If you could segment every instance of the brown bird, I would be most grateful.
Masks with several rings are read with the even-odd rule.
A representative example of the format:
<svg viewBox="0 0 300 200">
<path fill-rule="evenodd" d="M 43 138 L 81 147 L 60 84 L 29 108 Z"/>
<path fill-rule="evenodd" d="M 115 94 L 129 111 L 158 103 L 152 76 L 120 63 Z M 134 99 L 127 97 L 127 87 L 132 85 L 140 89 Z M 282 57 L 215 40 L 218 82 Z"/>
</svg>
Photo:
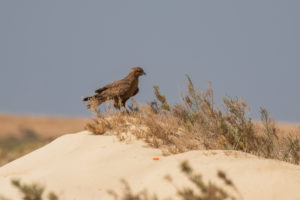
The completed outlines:
<svg viewBox="0 0 300 200">
<path fill-rule="evenodd" d="M 126 101 L 131 97 L 135 95 L 139 92 L 138 84 L 138 80 L 139 76 L 146 75 L 145 71 L 140 67 L 134 67 L 126 77 L 121 80 L 113 82 L 104 86 L 104 87 L 100 88 L 95 91 L 96 94 L 93 95 L 82 99 L 84 101 L 89 101 L 89 104 L 87 106 L 88 109 L 97 107 L 104 102 L 109 100 L 113 100 L 114 102 L 114 107 L 118 109 L 120 109 L 122 106 L 126 108 Z"/>
</svg>

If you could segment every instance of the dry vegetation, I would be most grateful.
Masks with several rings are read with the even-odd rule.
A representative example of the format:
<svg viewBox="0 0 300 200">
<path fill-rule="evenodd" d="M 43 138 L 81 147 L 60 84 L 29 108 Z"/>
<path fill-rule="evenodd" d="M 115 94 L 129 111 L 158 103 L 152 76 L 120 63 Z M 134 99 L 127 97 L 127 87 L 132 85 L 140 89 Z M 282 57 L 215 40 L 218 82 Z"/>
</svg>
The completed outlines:
<svg viewBox="0 0 300 200">
<path fill-rule="evenodd" d="M 45 190 L 45 187 L 37 183 L 26 184 L 22 183 L 21 182 L 21 181 L 17 179 L 13 179 L 11 182 L 11 183 L 19 192 L 22 196 L 22 200 L 42 200 L 43 198 L 43 194 Z M 53 192 L 49 192 L 47 196 L 47 199 L 50 200 L 57 200 L 59 199 L 57 195 Z M 0 200 L 11 200 L 7 198 L 0 195 Z"/>
<path fill-rule="evenodd" d="M 183 200 L 221 200 L 230 199 L 232 200 L 237 199 L 242 200 L 243 198 L 239 191 L 233 182 L 228 178 L 224 172 L 220 171 L 217 172 L 217 177 L 223 182 L 225 186 L 221 187 L 211 182 L 205 183 L 202 178 L 202 174 L 195 173 L 187 161 L 181 163 L 180 167 L 182 172 L 187 178 L 194 187 L 188 186 L 182 187 L 182 188 L 175 185 L 171 177 L 167 175 L 165 178 L 169 183 L 173 185 L 176 190 L 178 197 Z M 13 179 L 11 183 L 19 192 L 22 196 L 22 200 L 43 200 L 43 195 L 45 191 L 45 187 L 37 183 L 26 184 L 22 183 L 17 179 Z M 137 193 L 134 193 L 128 183 L 124 180 L 121 181 L 124 186 L 123 193 L 121 197 L 113 190 L 106 191 L 116 200 L 159 200 L 156 194 L 150 195 L 148 194 L 147 189 Z M 59 197 L 53 192 L 49 192 L 47 196 L 47 200 L 59 200 Z M 0 195 L 0 200 L 10 200 L 4 197 Z M 168 199 L 173 199 L 173 197 L 169 197 Z"/>
<path fill-rule="evenodd" d="M 215 149 L 236 150 L 254 154 L 262 157 L 282 160 L 297 164 L 300 162 L 300 147 L 299 140 L 300 128 L 298 127 L 292 131 L 282 134 L 274 120 L 266 109 L 261 108 L 260 112 L 261 116 L 261 122 L 254 122 L 248 117 L 249 107 L 242 98 L 233 98 L 228 96 L 223 98 L 223 108 L 221 109 L 216 106 L 214 99 L 213 91 L 210 84 L 208 89 L 204 91 L 196 90 L 191 80 L 187 75 L 187 88 L 186 95 L 181 95 L 182 103 L 173 105 L 168 102 L 165 96 L 159 92 L 158 86 L 154 86 L 155 100 L 144 105 L 139 105 L 134 101 L 127 112 L 114 111 L 109 103 L 104 114 L 101 114 L 99 110 L 94 110 L 96 117 L 93 121 L 87 124 L 86 129 L 96 134 L 113 134 L 117 136 L 122 140 L 128 139 L 132 136 L 143 140 L 153 147 L 162 149 L 165 155 L 200 149 Z"/>
<path fill-rule="evenodd" d="M 168 181 L 176 188 L 178 199 L 187 200 L 223 200 L 227 199 L 227 200 L 231 199 L 232 200 L 237 199 L 242 200 L 243 198 L 239 191 L 232 181 L 228 178 L 224 172 L 220 171 L 217 172 L 217 177 L 224 183 L 226 187 L 221 187 L 211 182 L 205 183 L 202 178 L 202 175 L 194 172 L 187 161 L 180 164 L 181 170 L 191 183 L 195 186 L 194 189 L 190 186 L 181 188 L 177 186 L 173 183 L 172 177 L 168 176 L 165 177 L 167 181 Z M 109 194 L 113 196 L 115 200 L 159 200 L 156 194 L 150 195 L 148 194 L 147 189 L 137 193 L 134 193 L 131 189 L 128 183 L 124 180 L 121 181 L 124 186 L 123 193 L 121 197 L 113 190 L 109 191 L 108 190 Z M 170 197 L 167 199 L 171 200 L 174 198 Z M 230 190 L 230 192 L 227 191 Z"/>
</svg>

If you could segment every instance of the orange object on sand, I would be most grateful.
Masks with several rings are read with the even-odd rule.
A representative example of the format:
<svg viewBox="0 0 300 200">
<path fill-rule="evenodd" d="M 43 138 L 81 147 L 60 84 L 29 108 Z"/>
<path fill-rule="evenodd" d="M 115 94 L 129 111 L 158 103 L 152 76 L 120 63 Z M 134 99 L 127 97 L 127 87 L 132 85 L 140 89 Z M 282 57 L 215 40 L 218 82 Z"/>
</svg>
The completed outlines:
<svg viewBox="0 0 300 200">
<path fill-rule="evenodd" d="M 157 157 L 155 157 L 151 159 L 155 160 L 159 160 L 159 158 Z"/>
</svg>

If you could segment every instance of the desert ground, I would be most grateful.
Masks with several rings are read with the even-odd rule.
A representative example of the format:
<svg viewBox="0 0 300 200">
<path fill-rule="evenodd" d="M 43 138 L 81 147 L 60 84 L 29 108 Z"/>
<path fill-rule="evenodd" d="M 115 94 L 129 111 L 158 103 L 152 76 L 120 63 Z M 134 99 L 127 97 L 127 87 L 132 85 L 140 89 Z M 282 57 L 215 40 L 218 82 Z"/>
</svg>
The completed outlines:
<svg viewBox="0 0 300 200">
<path fill-rule="evenodd" d="M 195 173 L 202 175 L 204 182 L 208 184 L 212 183 L 221 188 L 236 199 L 300 199 L 300 166 L 282 161 L 264 158 L 239 151 L 227 150 L 196 150 L 165 156 L 160 149 L 151 147 L 147 143 L 130 136 L 123 140 L 108 132 L 103 135 L 96 135 L 88 131 L 83 131 L 86 124 L 91 119 L 83 118 L 66 118 L 44 117 L 0 115 L 0 139 L 5 142 L 0 143 L 0 155 L 3 160 L 0 170 L 0 199 L 22 199 L 22 194 L 11 184 L 11 180 L 19 180 L 23 183 L 29 184 L 36 183 L 45 187 L 43 198 L 47 200 L 47 194 L 54 192 L 61 199 L 114 199 L 117 194 L 121 200 L 122 195 L 137 193 L 146 190 L 149 197 L 154 194 L 160 199 L 170 198 L 175 199 L 183 199 L 178 194 L 178 190 L 187 187 L 197 191 L 197 187 L 187 178 L 180 169 L 180 164 L 185 161 L 189 162 Z M 299 123 L 276 123 L 279 137 L 299 134 Z M 5 151 L 7 139 L 15 138 L 15 145 L 7 151 L 13 151 L 24 142 L 32 141 L 38 145 L 30 145 L 13 156 Z M 224 172 L 233 185 L 228 185 L 217 176 L 219 171 Z M 130 192 L 126 191 L 122 180 L 126 181 L 131 188 Z M 256 126 L 261 126 L 260 122 L 255 122 Z M 6 156 L 11 156 L 9 159 L 3 159 Z"/>
<path fill-rule="evenodd" d="M 164 157 L 159 150 L 148 146 L 144 142 L 133 140 L 121 143 L 115 136 L 94 135 L 86 131 L 79 133 L 63 135 L 49 144 L 0 168 L 0 194 L 6 198 L 15 199 L 20 198 L 20 194 L 10 183 L 12 179 L 20 179 L 26 183 L 36 182 L 47 186 L 45 195 L 50 192 L 54 192 L 62 199 L 115 199 L 107 191 L 112 190 L 121 197 L 124 186 L 120 183 L 122 179 L 127 181 L 134 194 L 145 189 L 149 195 L 155 194 L 161 199 L 169 197 L 173 199 L 180 199 L 176 194 L 176 188 L 188 187 L 195 188 L 180 171 L 179 166 L 181 162 L 188 161 L 196 172 L 202 175 L 204 181 L 210 181 L 223 188 L 237 199 L 279 199 L 300 199 L 299 189 L 300 185 L 300 165 L 293 165 L 285 162 L 268 159 L 263 159 L 243 152 L 214 150 L 193 151 Z M 218 179 L 216 174 L 220 170 L 224 171 L 235 186 L 234 190 Z M 173 180 L 172 184 L 165 179 L 167 175 Z"/>
</svg>

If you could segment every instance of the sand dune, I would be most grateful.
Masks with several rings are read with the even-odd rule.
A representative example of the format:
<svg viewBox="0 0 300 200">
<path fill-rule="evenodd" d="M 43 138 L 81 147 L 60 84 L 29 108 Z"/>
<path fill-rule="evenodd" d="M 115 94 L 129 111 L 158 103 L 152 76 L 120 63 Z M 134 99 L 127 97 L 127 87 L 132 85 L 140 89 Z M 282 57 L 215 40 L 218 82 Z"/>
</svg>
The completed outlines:
<svg viewBox="0 0 300 200">
<path fill-rule="evenodd" d="M 118 192 L 122 192 L 122 185 L 119 179 L 126 179 L 135 192 L 147 188 L 150 194 L 155 193 L 160 197 L 175 197 L 176 189 L 164 179 L 164 175 L 170 175 L 177 186 L 191 185 L 180 171 L 178 167 L 181 161 L 188 160 L 195 171 L 202 174 L 205 181 L 213 181 L 220 185 L 223 185 L 216 177 L 217 170 L 223 170 L 230 177 L 237 187 L 244 199 L 300 199 L 300 167 L 295 165 L 279 161 L 264 159 L 245 153 L 232 151 L 193 151 L 165 157 L 161 155 L 160 150 L 151 148 L 141 141 L 121 142 L 113 136 L 96 136 L 85 131 L 79 133 L 62 136 L 51 143 L 0 168 L 0 194 L 13 199 L 17 199 L 19 194 L 10 184 L 11 178 L 18 178 L 27 183 L 38 182 L 46 186 L 47 191 L 55 191 L 63 199 L 113 199 L 107 192 L 108 188 Z M 159 160 L 153 160 L 153 157 L 159 157 Z"/>
</svg>

